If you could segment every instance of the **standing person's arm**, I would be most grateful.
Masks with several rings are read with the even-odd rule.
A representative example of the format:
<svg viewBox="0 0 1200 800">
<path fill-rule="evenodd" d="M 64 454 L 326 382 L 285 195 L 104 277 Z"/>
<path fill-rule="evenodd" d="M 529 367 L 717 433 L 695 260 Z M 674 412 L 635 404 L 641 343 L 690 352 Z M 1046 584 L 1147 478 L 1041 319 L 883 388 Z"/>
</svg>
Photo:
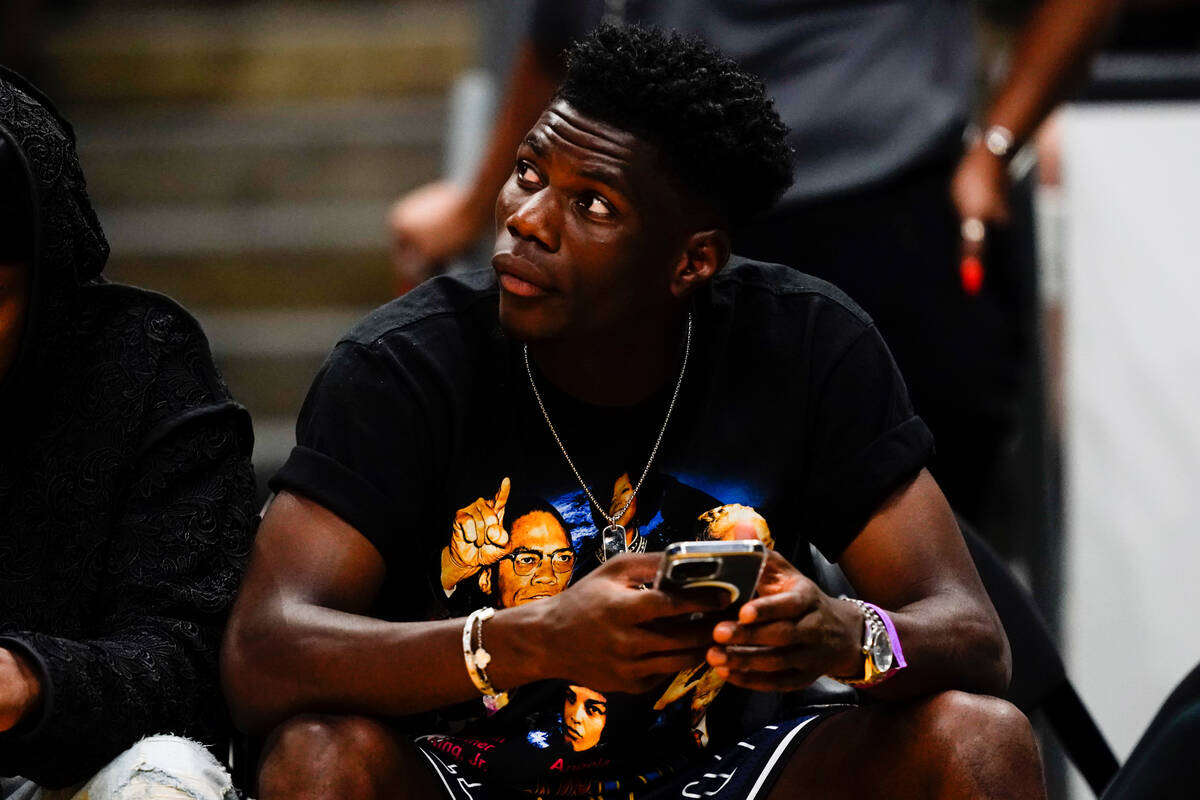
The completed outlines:
<svg viewBox="0 0 1200 800">
<path fill-rule="evenodd" d="M 402 289 L 418 283 L 434 272 L 442 262 L 466 251 L 493 223 L 496 195 L 513 168 L 515 154 L 520 141 L 532 126 L 553 95 L 559 76 L 553 64 L 527 39 L 519 49 L 505 95 L 498 105 L 500 115 L 491 133 L 486 150 L 469 186 L 462 187 L 447 181 L 437 181 L 417 188 L 399 198 L 390 210 L 389 219 L 393 256 L 398 283 Z"/>
<path fill-rule="evenodd" d="M 1004 224 L 1009 219 L 1007 163 L 1018 147 L 1032 136 L 1040 124 L 1081 76 L 1091 56 L 1121 5 L 1120 0 L 1045 0 L 1031 15 L 1021 30 L 1012 55 L 1010 72 L 996 93 L 982 120 L 983 136 L 973 143 L 959 165 L 952 183 L 952 195 L 962 220 L 977 219 L 985 225 Z M 1011 144 L 1006 155 L 998 156 L 988 148 L 986 133 L 995 126 L 1004 129 L 993 134 L 993 145 L 999 145 L 1010 133 Z M 981 255 L 983 242 L 964 240 L 966 255 Z"/>
</svg>

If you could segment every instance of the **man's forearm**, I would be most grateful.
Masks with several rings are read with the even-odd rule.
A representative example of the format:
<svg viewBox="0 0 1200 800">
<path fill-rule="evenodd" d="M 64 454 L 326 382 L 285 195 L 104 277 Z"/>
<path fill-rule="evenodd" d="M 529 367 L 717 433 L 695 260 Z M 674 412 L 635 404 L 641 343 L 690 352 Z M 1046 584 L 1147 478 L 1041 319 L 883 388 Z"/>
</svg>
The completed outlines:
<svg viewBox="0 0 1200 800">
<path fill-rule="evenodd" d="M 926 599 L 900 609 L 888 611 L 896 627 L 909 668 L 900 671 L 892 678 L 868 690 L 872 695 L 888 699 L 900 699 L 951 689 L 957 689 L 982 694 L 1000 695 L 1007 687 L 1011 672 L 1011 657 L 1008 642 L 998 619 L 990 608 L 978 608 L 967 598 L 957 598 L 952 595 L 941 595 Z"/>
<path fill-rule="evenodd" d="M 402 716 L 438 709 L 480 696 L 467 672 L 462 645 L 463 619 L 395 623 L 368 616 L 379 596 L 387 567 L 372 544 L 342 519 L 308 498 L 284 491 L 272 502 L 259 529 L 251 562 L 231 615 L 221 651 L 221 677 L 236 723 L 246 731 L 265 731 L 302 712 Z M 538 637 L 545 627 L 541 601 L 498 612 L 484 627 L 484 642 L 494 661 L 487 669 L 494 687 L 503 690 L 543 677 L 550 668 L 546 654 L 554 652 Z"/>
<path fill-rule="evenodd" d="M 468 676 L 462 648 L 463 619 L 404 623 L 394 623 L 293 600 L 282 600 L 256 612 L 251 620 L 235 615 L 222 652 L 222 678 L 235 720 L 242 730 L 264 732 L 290 717 L 306 711 L 402 716 L 438 709 L 481 696 Z M 493 660 L 487 670 L 494 687 L 502 690 L 546 677 L 543 651 L 536 641 L 536 610 L 528 606 L 500 611 L 487 623 L 485 644 Z"/>
<path fill-rule="evenodd" d="M 1003 627 L 979 576 L 948 504 L 929 472 L 924 470 L 911 482 L 888 499 L 843 555 L 842 565 L 852 585 L 858 589 L 861 598 L 882 607 L 893 619 L 908 667 L 874 689 L 871 693 L 894 699 L 936 691 L 955 689 L 991 694 L 1003 692 L 1011 671 L 1011 657 Z"/>
</svg>

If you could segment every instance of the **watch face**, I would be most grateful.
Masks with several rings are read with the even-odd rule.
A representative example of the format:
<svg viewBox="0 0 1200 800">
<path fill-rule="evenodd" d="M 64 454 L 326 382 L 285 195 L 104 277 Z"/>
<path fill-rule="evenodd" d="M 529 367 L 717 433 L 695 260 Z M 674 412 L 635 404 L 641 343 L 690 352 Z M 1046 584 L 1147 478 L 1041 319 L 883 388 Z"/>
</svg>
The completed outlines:
<svg viewBox="0 0 1200 800">
<path fill-rule="evenodd" d="M 880 631 L 874 638 L 870 650 L 870 656 L 876 670 L 880 672 L 888 672 L 892 667 L 894 662 L 894 658 L 890 643 L 890 640 L 885 631 Z"/>
</svg>

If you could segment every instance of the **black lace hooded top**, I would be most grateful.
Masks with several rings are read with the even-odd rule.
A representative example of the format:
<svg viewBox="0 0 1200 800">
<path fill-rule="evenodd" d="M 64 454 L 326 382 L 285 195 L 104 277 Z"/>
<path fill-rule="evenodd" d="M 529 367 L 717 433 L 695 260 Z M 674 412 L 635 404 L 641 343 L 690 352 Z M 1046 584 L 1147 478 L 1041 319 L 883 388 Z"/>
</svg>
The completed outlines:
<svg viewBox="0 0 1200 800">
<path fill-rule="evenodd" d="M 224 622 L 247 558 L 252 532 L 253 476 L 249 461 L 252 439 L 247 412 L 231 400 L 196 321 L 167 297 L 102 279 L 108 246 L 87 196 L 71 128 L 34 88 L 0 68 L 0 155 L 27 184 L 33 239 L 0 249 L 31 254 L 30 306 L 17 360 L 0 382 L 0 645 L 23 654 L 40 674 L 44 699 L 34 716 L 0 735 L 0 775 L 22 775 L 52 788 L 81 781 L 144 735 L 170 731 L 214 743 L 226 728 L 217 675 L 217 653 Z"/>
</svg>

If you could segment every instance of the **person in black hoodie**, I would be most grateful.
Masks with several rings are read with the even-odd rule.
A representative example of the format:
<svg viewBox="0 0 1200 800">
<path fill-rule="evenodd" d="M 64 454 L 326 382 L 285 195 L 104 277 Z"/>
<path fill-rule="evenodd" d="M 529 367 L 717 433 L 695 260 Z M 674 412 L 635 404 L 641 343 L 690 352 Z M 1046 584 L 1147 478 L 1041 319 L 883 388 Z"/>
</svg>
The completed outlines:
<svg viewBox="0 0 1200 800">
<path fill-rule="evenodd" d="M 157 779 L 174 788 L 154 797 L 233 797 L 227 777 L 195 740 L 215 746 L 228 731 L 217 675 L 217 651 L 230 604 L 243 572 L 253 533 L 252 436 L 248 414 L 228 394 L 197 321 L 168 297 L 108 282 L 101 275 L 109 248 L 87 196 L 70 126 L 41 94 L 21 78 L 0 67 L 0 777 L 0 797 L 123 797 Z"/>
</svg>

